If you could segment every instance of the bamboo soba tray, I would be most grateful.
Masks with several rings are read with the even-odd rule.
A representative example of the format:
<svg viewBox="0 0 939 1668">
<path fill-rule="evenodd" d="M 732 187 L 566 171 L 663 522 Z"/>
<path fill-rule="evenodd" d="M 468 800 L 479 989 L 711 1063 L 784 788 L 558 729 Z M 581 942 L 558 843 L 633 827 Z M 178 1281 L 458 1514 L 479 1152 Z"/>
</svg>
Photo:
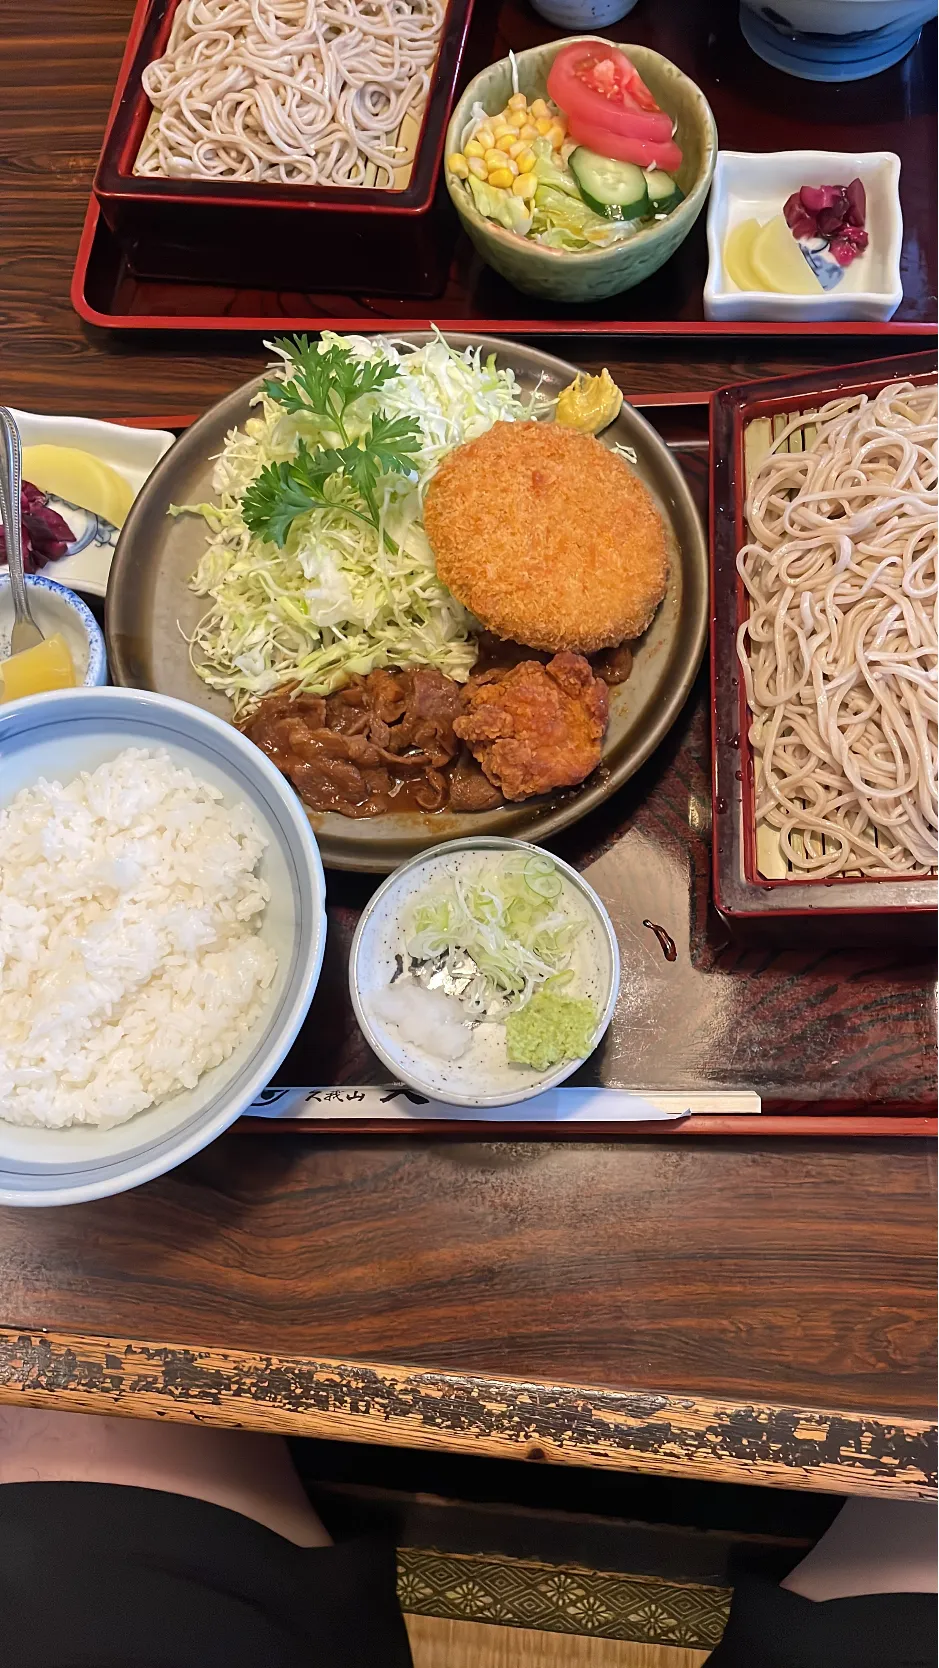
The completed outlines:
<svg viewBox="0 0 939 1668">
<path fill-rule="evenodd" d="M 749 614 L 749 600 L 736 568 L 736 554 L 746 541 L 745 502 L 750 476 L 792 416 L 812 413 L 838 394 L 875 393 L 889 381 L 910 380 L 919 385 L 936 379 L 937 353 L 929 352 L 723 390 L 713 400 L 711 418 L 712 496 L 712 644 L 714 863 L 715 900 L 723 915 L 735 923 L 784 924 L 801 934 L 810 921 L 816 930 L 828 918 L 839 938 L 896 934 L 902 943 L 918 932 L 934 941 L 939 884 L 934 876 L 891 879 L 849 875 L 813 880 L 793 872 L 780 855 L 774 831 L 757 829 L 755 806 L 762 762 L 749 743 L 750 716 L 736 654 L 737 631 Z M 800 436 L 792 438 L 800 450 L 804 443 Z"/>
<path fill-rule="evenodd" d="M 435 61 L 423 107 L 406 115 L 396 137 L 414 142 L 413 163 L 399 171 L 392 186 L 306 184 L 143 175 L 135 171 L 143 140 L 155 117 L 141 80 L 144 70 L 164 52 L 180 0 L 140 0 L 131 25 L 94 183 L 94 197 L 103 219 L 136 272 L 152 279 L 248 284 L 321 285 L 430 296 L 442 285 L 453 236 L 444 193 L 438 190 L 447 123 L 475 0 L 447 0 Z"/>
</svg>

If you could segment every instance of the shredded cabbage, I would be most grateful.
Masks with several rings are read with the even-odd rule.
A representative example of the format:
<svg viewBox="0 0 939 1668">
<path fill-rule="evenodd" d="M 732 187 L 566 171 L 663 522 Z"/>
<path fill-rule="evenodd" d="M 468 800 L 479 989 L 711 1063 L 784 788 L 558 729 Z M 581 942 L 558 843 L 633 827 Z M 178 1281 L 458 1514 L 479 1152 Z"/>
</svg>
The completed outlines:
<svg viewBox="0 0 939 1668">
<path fill-rule="evenodd" d="M 456 681 L 465 681 L 476 656 L 472 618 L 439 580 L 422 521 L 423 492 L 440 459 L 451 449 L 482 434 L 497 421 L 532 417 L 549 404 L 537 394 L 524 396 L 511 369 L 501 369 L 478 349 L 451 350 L 440 334 L 417 351 L 393 338 L 342 337 L 325 331 L 320 347 L 343 342 L 358 359 L 391 361 L 399 370 L 362 408 L 416 417 L 423 437 L 413 479 L 389 475 L 381 485 L 383 525 L 396 549 L 376 530 L 337 508 L 313 509 L 295 520 L 283 550 L 251 534 L 240 513 L 243 494 L 267 464 L 294 457 L 301 435 L 312 446 L 336 441 L 313 417 L 287 413 L 263 392 L 254 397 L 259 413 L 228 435 L 212 476 L 219 503 L 175 507 L 203 516 L 209 530 L 208 544 L 191 583 L 196 593 L 212 600 L 190 643 L 193 665 L 204 682 L 229 696 L 237 713 L 286 682 L 322 694 L 380 666 L 421 663 L 434 665 Z M 289 379 L 282 357 L 272 374 Z"/>
<path fill-rule="evenodd" d="M 466 867 L 417 895 L 406 929 L 406 950 L 416 962 L 463 953 L 471 957 L 479 973 L 462 995 L 463 1007 L 478 1018 L 500 1018 L 523 1007 L 543 984 L 567 970 L 575 940 L 585 922 L 569 913 L 561 902 L 562 882 L 555 864 L 547 857 L 520 855 L 495 859 L 487 856 L 474 868 Z"/>
</svg>

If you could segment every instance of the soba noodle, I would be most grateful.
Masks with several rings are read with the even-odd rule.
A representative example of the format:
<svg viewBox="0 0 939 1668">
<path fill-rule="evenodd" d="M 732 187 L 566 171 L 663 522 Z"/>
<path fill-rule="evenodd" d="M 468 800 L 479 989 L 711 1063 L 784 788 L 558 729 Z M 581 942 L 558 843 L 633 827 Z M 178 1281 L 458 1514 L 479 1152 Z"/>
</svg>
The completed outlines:
<svg viewBox="0 0 939 1668">
<path fill-rule="evenodd" d="M 834 399 L 815 415 L 793 417 L 756 471 L 748 493 L 747 516 L 751 538 L 736 560 L 750 598 L 750 617 L 738 633 L 737 646 L 753 720 L 749 736 L 758 758 L 756 822 L 778 829 L 781 856 L 800 875 L 819 878 L 853 871 L 872 876 L 925 874 L 936 865 L 937 821 L 937 481 L 936 388 L 894 382 L 876 395 Z M 794 436 L 805 441 L 805 450 L 787 450 Z M 809 427 L 818 429 L 810 444 L 803 434 Z"/>
<path fill-rule="evenodd" d="M 413 159 L 413 151 L 395 141 L 405 115 L 423 113 L 440 38 L 446 0 L 180 0 L 165 53 L 143 70 L 143 86 L 155 109 L 134 168 L 139 175 L 393 188 L 395 171 Z"/>
</svg>

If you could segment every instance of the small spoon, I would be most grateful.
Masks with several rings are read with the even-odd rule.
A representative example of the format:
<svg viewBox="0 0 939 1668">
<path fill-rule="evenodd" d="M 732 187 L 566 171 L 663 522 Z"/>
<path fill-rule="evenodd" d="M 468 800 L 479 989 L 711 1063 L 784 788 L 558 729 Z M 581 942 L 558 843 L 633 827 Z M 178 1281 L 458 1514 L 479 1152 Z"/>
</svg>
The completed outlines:
<svg viewBox="0 0 939 1668">
<path fill-rule="evenodd" d="M 14 623 L 11 636 L 11 655 L 36 646 L 44 640 L 44 636 L 31 615 L 24 575 L 21 516 L 21 487 L 22 457 L 20 435 L 10 410 L 0 406 L 0 518 L 3 524 L 14 614 Z"/>
</svg>

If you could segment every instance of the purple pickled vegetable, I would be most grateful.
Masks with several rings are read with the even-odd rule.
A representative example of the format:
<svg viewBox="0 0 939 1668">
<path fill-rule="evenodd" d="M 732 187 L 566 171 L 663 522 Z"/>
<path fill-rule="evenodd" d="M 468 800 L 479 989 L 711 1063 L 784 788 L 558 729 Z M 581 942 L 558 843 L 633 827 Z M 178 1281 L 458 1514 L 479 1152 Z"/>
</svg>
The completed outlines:
<svg viewBox="0 0 939 1668">
<path fill-rule="evenodd" d="M 835 236 L 842 228 L 846 219 L 844 206 L 840 203 L 824 209 L 816 217 L 816 223 L 818 235 L 829 238 Z"/>
<path fill-rule="evenodd" d="M 855 177 L 845 189 L 845 194 L 848 206 L 848 222 L 851 226 L 863 228 L 866 220 L 866 195 L 864 187 L 860 179 Z"/>
<path fill-rule="evenodd" d="M 807 237 L 815 235 L 815 220 L 804 208 L 799 193 L 793 193 L 787 201 L 783 210 L 784 216 L 795 238 Z"/>
<path fill-rule="evenodd" d="M 21 490 L 21 519 L 24 571 L 31 574 L 47 562 L 64 556 L 75 535 L 66 521 L 47 505 L 43 494 L 29 482 L 23 482 Z M 6 545 L 4 531 L 0 525 L 0 562 L 6 563 Z"/>
<path fill-rule="evenodd" d="M 868 234 L 864 228 L 866 213 L 866 194 L 861 180 L 855 177 L 847 187 L 840 185 L 805 186 L 788 198 L 783 209 L 784 217 L 796 240 L 818 238 L 827 243 L 832 257 L 844 268 L 868 247 Z"/>
<path fill-rule="evenodd" d="M 817 216 L 822 212 L 837 206 L 843 194 L 843 188 L 839 186 L 822 186 L 818 187 L 803 186 L 799 194 L 804 207 L 811 214 Z"/>
</svg>

